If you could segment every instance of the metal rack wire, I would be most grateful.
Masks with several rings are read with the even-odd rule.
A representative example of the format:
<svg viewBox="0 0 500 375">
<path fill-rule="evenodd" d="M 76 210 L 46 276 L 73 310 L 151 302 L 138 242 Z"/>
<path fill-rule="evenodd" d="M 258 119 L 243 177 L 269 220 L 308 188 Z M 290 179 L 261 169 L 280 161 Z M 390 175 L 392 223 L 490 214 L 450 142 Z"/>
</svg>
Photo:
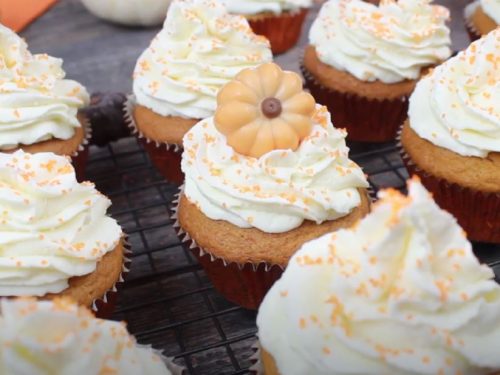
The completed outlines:
<svg viewBox="0 0 500 375">
<path fill-rule="evenodd" d="M 110 197 L 113 202 L 110 212 L 120 223 L 128 235 L 133 252 L 131 270 L 125 282 L 120 289 L 117 307 L 112 318 L 127 321 L 129 329 L 141 343 L 152 344 L 155 348 L 164 350 L 165 355 L 175 357 L 178 364 L 186 367 L 189 374 L 242 374 L 249 373 L 252 352 L 251 347 L 255 340 L 255 312 L 245 310 L 228 302 L 214 290 L 202 269 L 191 254 L 183 249 L 169 220 L 169 205 L 177 191 L 177 187 L 165 181 L 156 171 L 143 151 L 134 138 L 126 138 L 102 148 L 92 147 L 87 173 L 88 178 L 96 183 L 97 188 Z M 374 190 L 390 186 L 404 190 L 407 174 L 395 145 L 389 143 L 381 145 L 371 145 L 351 144 L 351 158 L 363 167 Z M 500 274 L 500 262 L 499 247 L 477 244 L 477 255 L 493 267 L 498 278 Z"/>
</svg>

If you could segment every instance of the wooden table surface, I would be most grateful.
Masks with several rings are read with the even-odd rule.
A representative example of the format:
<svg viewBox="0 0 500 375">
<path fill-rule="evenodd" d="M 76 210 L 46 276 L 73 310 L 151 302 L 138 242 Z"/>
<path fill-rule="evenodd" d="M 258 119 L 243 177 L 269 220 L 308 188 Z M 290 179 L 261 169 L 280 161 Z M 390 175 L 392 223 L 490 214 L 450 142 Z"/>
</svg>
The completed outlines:
<svg viewBox="0 0 500 375">
<path fill-rule="evenodd" d="M 146 29 L 121 27 L 103 21 L 88 13 L 79 0 L 60 0 L 57 5 L 27 28 L 22 34 L 26 39 L 33 52 L 43 52 L 64 59 L 64 68 L 67 72 L 67 76 L 84 84 L 90 92 L 101 91 L 114 91 L 129 92 L 131 88 L 131 77 L 135 62 L 140 54 L 147 46 L 159 29 L 155 28 Z M 440 0 L 435 3 L 440 3 L 450 8 L 452 16 L 452 31 L 453 46 L 456 51 L 465 48 L 469 42 L 463 24 L 462 11 L 468 0 Z M 317 12 L 317 7 L 309 14 L 298 46 L 285 54 L 278 56 L 277 61 L 285 68 L 298 71 L 298 61 L 302 48 L 307 42 L 307 31 Z"/>
</svg>

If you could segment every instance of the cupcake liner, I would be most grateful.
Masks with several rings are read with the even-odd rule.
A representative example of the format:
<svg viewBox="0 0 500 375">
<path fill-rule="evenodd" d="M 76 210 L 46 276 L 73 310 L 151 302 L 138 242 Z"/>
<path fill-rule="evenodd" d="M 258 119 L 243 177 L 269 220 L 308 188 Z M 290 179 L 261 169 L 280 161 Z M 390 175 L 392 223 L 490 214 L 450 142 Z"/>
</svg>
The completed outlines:
<svg viewBox="0 0 500 375">
<path fill-rule="evenodd" d="M 264 375 L 263 367 L 261 361 L 259 339 L 258 341 L 258 337 L 256 334 L 256 341 L 252 344 L 251 349 L 253 352 L 249 359 L 252 364 L 249 369 L 250 373 L 254 375 Z"/>
<path fill-rule="evenodd" d="M 393 100 L 385 99 L 372 99 L 349 93 L 340 92 L 322 85 L 304 66 L 302 57 L 300 67 L 306 83 L 307 87 L 318 103 L 326 105 L 331 114 L 334 126 L 338 128 L 346 128 L 348 133 L 347 137 L 349 140 L 365 142 L 384 142 L 394 140 L 397 134 L 398 128 L 407 116 L 408 104 L 409 96 L 404 96 Z"/>
<path fill-rule="evenodd" d="M 500 193 L 489 193 L 467 188 L 433 175 L 417 166 L 402 146 L 401 139 L 401 129 L 398 133 L 398 141 L 397 145 L 401 156 L 406 167 L 410 175 L 417 174 L 426 188 L 433 194 L 433 198 L 439 206 L 452 214 L 467 234 L 468 238 L 473 241 L 495 243 L 500 243 Z"/>
<path fill-rule="evenodd" d="M 472 42 L 481 38 L 481 34 L 480 33 L 472 22 L 471 17 L 479 5 L 479 2 L 472 2 L 465 7 L 464 12 L 464 23 L 468 34 L 471 41 Z"/>
<path fill-rule="evenodd" d="M 87 163 L 89 156 L 89 143 L 92 136 L 92 129 L 90 121 L 87 117 L 82 115 L 80 119 L 81 124 L 84 129 L 84 138 L 82 142 L 78 147 L 76 151 L 71 155 L 71 160 L 74 167 L 77 180 L 81 182 L 85 180 L 85 171 Z"/>
<path fill-rule="evenodd" d="M 181 157 L 183 149 L 182 145 L 174 144 L 170 144 L 166 142 L 159 142 L 148 138 L 140 131 L 135 122 L 133 111 L 136 104 L 136 100 L 134 95 L 128 95 L 124 105 L 125 122 L 132 132 L 138 139 L 148 154 L 152 162 L 161 174 L 169 181 L 180 184 L 184 181 L 184 175 L 181 169 Z"/>
<path fill-rule="evenodd" d="M 124 277 L 130 270 L 131 259 L 128 257 L 132 254 L 131 247 L 128 241 L 128 236 L 124 234 L 123 240 L 123 244 L 124 258 L 122 266 L 122 270 L 120 274 L 119 279 L 113 284 L 112 288 L 105 293 L 102 297 L 93 301 L 91 308 L 95 315 L 99 318 L 104 319 L 110 317 L 112 314 L 116 305 L 117 300 L 118 284 L 124 283 Z"/>
<path fill-rule="evenodd" d="M 280 54 L 285 52 L 295 45 L 300 37 L 303 24 L 308 11 L 307 7 L 299 9 L 300 10 L 285 12 L 278 15 L 264 15 L 248 19 L 248 21 L 254 33 L 264 36 L 269 40 L 273 54 Z"/>
<path fill-rule="evenodd" d="M 172 203 L 172 211 L 173 213 L 171 217 L 174 222 L 173 226 L 177 233 L 184 247 L 192 252 L 204 269 L 207 275 L 216 289 L 228 300 L 245 308 L 254 310 L 258 309 L 265 295 L 274 283 L 280 278 L 284 268 L 279 265 L 275 265 L 264 262 L 258 263 L 242 263 L 231 262 L 213 255 L 207 250 L 198 245 L 191 235 L 182 229 L 178 220 L 178 208 L 183 187 L 181 186 L 180 190 Z"/>
</svg>

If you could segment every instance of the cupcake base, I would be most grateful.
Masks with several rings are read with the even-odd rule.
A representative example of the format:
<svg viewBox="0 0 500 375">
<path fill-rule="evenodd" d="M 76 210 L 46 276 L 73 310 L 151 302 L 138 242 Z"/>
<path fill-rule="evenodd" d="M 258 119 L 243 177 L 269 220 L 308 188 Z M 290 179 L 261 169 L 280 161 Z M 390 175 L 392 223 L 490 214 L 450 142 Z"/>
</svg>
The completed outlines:
<svg viewBox="0 0 500 375">
<path fill-rule="evenodd" d="M 33 153 L 51 152 L 58 155 L 71 157 L 72 162 L 78 182 L 81 182 L 85 180 L 85 170 L 89 155 L 88 145 L 92 134 L 91 126 L 88 120 L 83 114 L 79 114 L 78 118 L 82 127 L 75 129 L 75 134 L 69 140 L 51 139 L 33 144 L 29 145 L 21 145 L 17 148 L 8 150 L 2 150 L 2 152 L 8 153 L 12 153 L 20 149 L 28 153 Z"/>
<path fill-rule="evenodd" d="M 495 21 L 485 14 L 479 2 L 477 1 L 467 5 L 464 11 L 464 16 L 465 26 L 467 30 L 469 36 L 472 42 L 478 39 L 492 31 L 498 26 Z"/>
<path fill-rule="evenodd" d="M 473 241 L 493 243 L 500 243 L 500 192 L 492 192 L 482 191 L 468 187 L 465 187 L 438 176 L 423 168 L 410 156 L 409 148 L 418 141 L 416 133 L 405 123 L 402 128 L 401 137 L 399 145 L 402 158 L 407 169 L 410 175 L 418 175 L 426 188 L 433 194 L 433 198 L 439 206 L 452 214 L 457 220 L 460 225 L 466 232 L 469 239 Z M 421 139 L 419 142 L 429 142 Z"/>
<path fill-rule="evenodd" d="M 145 138 L 141 138 L 140 142 L 149 156 L 150 160 L 163 177 L 167 180 L 178 185 L 182 184 L 184 180 L 184 174 L 181 169 L 182 149 L 179 145 L 157 144 Z"/>
<path fill-rule="evenodd" d="M 321 62 L 317 56 L 314 47 L 308 46 L 305 51 L 301 66 L 301 70 L 308 88 L 318 103 L 325 105 L 331 113 L 334 126 L 338 128 L 346 128 L 349 140 L 364 142 L 387 142 L 395 139 L 400 125 L 406 117 L 408 108 L 408 99 L 415 86 L 416 81 L 407 81 L 393 85 L 385 85 L 379 82 L 375 83 L 362 82 L 345 72 L 338 71 Z M 370 97 L 359 94 L 354 94 L 355 90 L 370 93 Z M 320 81 L 328 81 L 332 85 L 327 87 Z M 391 93 L 392 97 L 384 98 L 387 93 Z M 381 91 L 379 95 L 374 95 L 377 91 Z M 311 71 L 314 66 L 315 74 Z M 394 97 L 394 92 L 399 94 Z M 334 88 L 333 84 L 340 88 Z M 323 77 L 318 77 L 320 73 Z"/>
<path fill-rule="evenodd" d="M 195 119 L 186 119 L 178 117 L 164 117 L 143 106 L 137 104 L 134 96 L 129 96 L 126 101 L 124 110 L 125 116 L 125 120 L 132 133 L 136 135 L 148 154 L 152 162 L 161 174 L 169 181 L 180 185 L 184 180 L 184 175 L 181 169 L 182 139 L 186 132 L 199 121 Z"/>
<path fill-rule="evenodd" d="M 92 273 L 87 275 L 75 277 L 69 279 L 69 287 L 60 293 L 53 293 L 45 295 L 40 299 L 50 299 L 62 297 L 68 297 L 83 306 L 91 307 L 98 317 L 103 318 L 111 316 L 116 302 L 116 284 L 123 282 L 123 274 L 128 272 L 127 264 L 131 261 L 126 257 L 130 252 L 124 238 L 122 239 L 112 251 L 105 254 L 101 260 L 97 263 L 96 270 Z"/>
<path fill-rule="evenodd" d="M 276 15 L 272 13 L 266 13 L 249 16 L 247 18 L 251 27 L 255 34 L 263 36 L 269 40 L 273 54 L 280 54 L 285 52 L 294 46 L 298 41 L 300 37 L 303 24 L 308 11 L 305 7 L 299 10 L 284 12 L 282 14 Z"/>
<path fill-rule="evenodd" d="M 309 221 L 304 222 L 301 226 L 288 232 L 275 234 L 265 233 L 255 228 L 240 228 L 222 220 L 212 220 L 207 217 L 181 193 L 179 200 L 174 202 L 174 214 L 172 218 L 176 220 L 174 227 L 178 228 L 180 238 L 198 259 L 217 290 L 229 300 L 248 309 L 257 309 L 268 291 L 274 283 L 281 275 L 290 258 L 303 243 L 340 228 L 350 227 L 369 212 L 370 201 L 365 191 L 361 190 L 362 203 L 348 215 L 337 220 L 323 223 L 319 225 Z"/>
</svg>

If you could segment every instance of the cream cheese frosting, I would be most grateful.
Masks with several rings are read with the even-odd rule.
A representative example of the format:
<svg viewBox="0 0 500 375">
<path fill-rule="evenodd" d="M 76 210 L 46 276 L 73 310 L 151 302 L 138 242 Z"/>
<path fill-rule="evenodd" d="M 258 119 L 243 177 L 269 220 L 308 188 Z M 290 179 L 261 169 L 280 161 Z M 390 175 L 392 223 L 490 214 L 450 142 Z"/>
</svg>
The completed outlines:
<svg viewBox="0 0 500 375">
<path fill-rule="evenodd" d="M 500 340 L 500 286 L 493 280 L 494 274 L 490 268 L 478 262 L 463 231 L 452 216 L 439 208 L 419 181 L 416 179 L 408 184 L 409 195 L 405 196 L 394 190 L 382 191 L 372 212 L 353 228 L 340 230 L 307 243 L 293 256 L 280 280 L 274 284 L 261 305 L 257 319 L 261 346 L 275 359 L 280 375 L 380 374 L 414 375 L 419 374 L 488 374 L 500 368 L 497 344 Z"/>
<path fill-rule="evenodd" d="M 92 183 L 78 183 L 72 166 L 67 158 L 50 153 L 29 154 L 19 150 L 12 154 L 0 153 L 0 296 L 42 296 L 48 293 L 59 293 L 68 287 L 68 281 L 71 277 L 85 275 L 93 272 L 102 256 L 111 251 L 118 245 L 122 235 L 120 227 L 116 221 L 106 215 L 106 211 L 111 202 L 96 190 Z"/>
<path fill-rule="evenodd" d="M 174 0 L 169 9 L 163 28 L 140 57 L 135 68 L 133 90 L 138 103 L 163 116 L 178 116 L 186 118 L 201 119 L 212 116 L 216 107 L 216 95 L 220 88 L 245 68 L 254 67 L 273 59 L 269 43 L 266 39 L 253 33 L 244 17 L 229 14 L 222 4 L 213 0 Z"/>
<path fill-rule="evenodd" d="M 309 37 L 310 42 L 315 48 L 320 61 L 339 70 L 348 72 L 360 80 L 370 82 L 378 80 L 387 84 L 420 78 L 422 68 L 441 63 L 451 55 L 450 31 L 445 22 L 449 17 L 449 11 L 442 6 L 432 5 L 430 0 L 383 0 L 379 6 L 360 0 L 329 0 L 322 7 L 310 30 Z"/>
<path fill-rule="evenodd" d="M 151 375 L 171 375 L 162 356 L 149 347 L 138 345 L 133 337 L 128 332 L 124 323 L 98 319 L 93 316 L 90 311 L 64 299 L 38 302 L 28 299 L 9 300 L 5 299 L 0 302 L 1 309 L 0 322 L 0 373 L 14 375 L 41 374 L 54 374 L 65 375 L 86 374 L 90 375 L 107 374 L 134 375 L 138 374 Z"/>
<path fill-rule="evenodd" d="M 500 73 L 500 29 L 496 29 L 486 36 L 470 45 L 467 49 L 436 68 L 432 73 L 421 80 L 410 98 L 409 107 L 409 120 L 411 128 L 421 137 L 436 145 L 450 150 L 464 156 L 486 157 L 491 152 L 500 152 Z"/>
<path fill-rule="evenodd" d="M 222 0 L 230 13 L 248 15 L 252 15 L 269 12 L 276 14 L 280 14 L 287 11 L 292 11 L 311 7 L 313 2 L 312 0 L 247 0 L 243 1 L 239 0 Z"/>
<path fill-rule="evenodd" d="M 89 103 L 89 96 L 85 88 L 80 84 L 72 80 L 65 79 L 65 73 L 62 67 L 62 60 L 43 54 L 31 54 L 24 40 L 11 30 L 0 24 L 0 150 L 13 149 L 22 144 L 28 145 L 53 138 L 67 140 L 73 136 L 76 128 L 81 126 L 77 117 L 78 109 L 83 107 Z"/>
<path fill-rule="evenodd" d="M 212 118 L 204 120 L 193 127 L 183 138 L 184 150 L 182 161 L 182 169 L 186 176 L 184 192 L 189 201 L 195 204 L 209 218 L 215 220 L 225 220 L 241 228 L 254 227 L 269 233 L 285 232 L 300 226 L 305 219 L 319 223 L 348 215 L 362 201 L 357 188 L 367 188 L 368 184 L 361 168 L 348 158 L 348 149 L 345 143 L 346 131 L 333 128 L 328 111 L 322 106 L 318 106 L 313 117 L 313 126 L 311 134 L 303 140 L 297 150 L 273 150 L 258 158 L 248 157 L 237 153 L 227 144 L 226 137 L 217 131 Z"/>
</svg>

